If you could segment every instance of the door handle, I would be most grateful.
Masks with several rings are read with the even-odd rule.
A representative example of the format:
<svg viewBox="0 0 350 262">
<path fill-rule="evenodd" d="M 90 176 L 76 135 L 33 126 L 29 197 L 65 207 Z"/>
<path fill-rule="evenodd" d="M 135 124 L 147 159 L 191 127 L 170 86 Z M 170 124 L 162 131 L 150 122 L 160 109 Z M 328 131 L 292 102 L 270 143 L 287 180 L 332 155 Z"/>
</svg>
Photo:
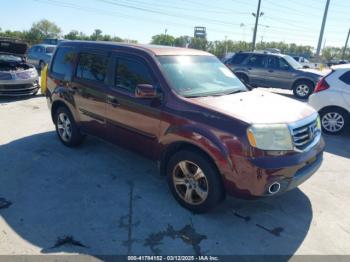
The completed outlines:
<svg viewBox="0 0 350 262">
<path fill-rule="evenodd" d="M 271 72 L 271 73 L 275 71 L 271 69 L 267 71 L 270 72 Z"/>
<path fill-rule="evenodd" d="M 249 70 L 252 70 L 252 68 L 250 67 L 246 68 Z"/>
<path fill-rule="evenodd" d="M 114 107 L 116 107 L 120 105 L 116 97 L 108 95 L 107 98 L 107 103 L 113 106 Z"/>
</svg>

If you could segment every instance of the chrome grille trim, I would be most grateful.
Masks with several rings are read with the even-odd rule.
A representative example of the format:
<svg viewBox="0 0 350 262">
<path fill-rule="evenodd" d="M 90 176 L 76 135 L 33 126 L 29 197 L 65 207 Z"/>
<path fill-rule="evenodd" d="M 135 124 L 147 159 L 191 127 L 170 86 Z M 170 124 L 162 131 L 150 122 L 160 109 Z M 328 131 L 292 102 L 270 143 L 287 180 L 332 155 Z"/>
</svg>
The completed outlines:
<svg viewBox="0 0 350 262">
<path fill-rule="evenodd" d="M 317 144 L 321 138 L 321 130 L 317 128 L 317 120 L 318 114 L 316 113 L 302 120 L 295 123 L 289 125 L 290 131 L 291 131 L 292 139 L 294 145 L 294 149 L 297 151 L 307 151 Z"/>
</svg>

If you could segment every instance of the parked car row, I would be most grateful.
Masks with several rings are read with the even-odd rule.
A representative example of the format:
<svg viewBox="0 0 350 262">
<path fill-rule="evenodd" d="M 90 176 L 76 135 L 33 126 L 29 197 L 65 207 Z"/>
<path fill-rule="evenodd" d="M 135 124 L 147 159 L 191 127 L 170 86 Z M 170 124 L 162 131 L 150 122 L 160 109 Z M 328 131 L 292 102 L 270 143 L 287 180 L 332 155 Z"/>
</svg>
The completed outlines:
<svg viewBox="0 0 350 262">
<path fill-rule="evenodd" d="M 260 52 L 242 52 L 231 55 L 231 57 L 224 62 L 249 89 L 256 87 L 274 87 L 279 88 L 292 89 L 296 97 L 301 98 L 308 98 L 312 93 L 316 93 L 310 98 L 310 104 L 320 113 L 322 120 L 322 127 L 325 133 L 337 134 L 343 132 L 349 124 L 348 89 L 346 79 L 338 75 L 337 72 L 345 74 L 348 70 L 348 66 L 340 67 L 335 67 L 330 74 L 323 78 L 321 72 L 314 70 L 306 69 L 294 60 L 297 59 L 302 62 L 309 62 L 299 57 L 292 57 L 275 52 L 269 52 L 265 50 Z M 33 95 L 37 93 L 40 85 L 38 81 L 38 75 L 32 65 L 36 66 L 39 70 L 43 69 L 50 61 L 57 45 L 39 44 L 33 46 L 27 51 L 28 45 L 22 42 L 16 40 L 2 39 L 0 49 L 1 53 L 0 58 L 0 96 L 16 96 Z M 42 80 L 43 85 L 42 90 L 45 91 L 46 81 Z M 321 94 L 317 94 L 322 91 L 328 91 Z"/>
</svg>

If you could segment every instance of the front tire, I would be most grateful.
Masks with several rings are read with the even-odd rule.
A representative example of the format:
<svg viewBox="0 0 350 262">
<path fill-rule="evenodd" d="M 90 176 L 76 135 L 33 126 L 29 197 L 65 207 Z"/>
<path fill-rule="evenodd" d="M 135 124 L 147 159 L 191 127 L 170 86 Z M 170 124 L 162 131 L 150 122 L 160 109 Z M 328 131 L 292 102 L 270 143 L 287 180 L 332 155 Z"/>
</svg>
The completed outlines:
<svg viewBox="0 0 350 262">
<path fill-rule="evenodd" d="M 69 147 L 75 147 L 81 144 L 84 138 L 84 136 L 80 133 L 78 128 L 72 115 L 69 110 L 65 107 L 60 107 L 56 110 L 55 115 L 55 125 L 57 134 L 61 142 L 65 145 Z"/>
<path fill-rule="evenodd" d="M 170 189 L 175 199 L 184 207 L 196 213 L 203 213 L 217 206 L 224 199 L 224 191 L 221 183 L 221 179 L 216 167 L 208 157 L 199 151 L 193 150 L 183 150 L 174 154 L 169 161 L 167 167 L 167 178 Z"/>
<path fill-rule="evenodd" d="M 329 108 L 320 112 L 321 124 L 323 132 L 328 133 L 326 134 L 338 135 L 342 133 L 348 128 L 349 124 L 349 113 L 344 110 L 337 108 Z"/>
<path fill-rule="evenodd" d="M 306 99 L 313 93 L 314 89 L 314 85 L 311 81 L 305 80 L 302 80 L 298 81 L 294 84 L 293 89 L 294 96 L 300 99 Z"/>
</svg>

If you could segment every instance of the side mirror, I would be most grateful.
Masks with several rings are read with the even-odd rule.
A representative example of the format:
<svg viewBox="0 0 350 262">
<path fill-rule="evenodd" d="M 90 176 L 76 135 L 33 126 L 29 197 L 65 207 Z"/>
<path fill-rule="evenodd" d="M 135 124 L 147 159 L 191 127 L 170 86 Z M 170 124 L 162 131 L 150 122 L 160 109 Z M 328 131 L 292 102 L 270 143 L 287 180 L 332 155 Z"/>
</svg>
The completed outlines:
<svg viewBox="0 0 350 262">
<path fill-rule="evenodd" d="M 135 97 L 140 98 L 155 98 L 157 97 L 157 93 L 155 87 L 153 85 L 147 84 L 138 84 L 135 90 Z"/>
</svg>

